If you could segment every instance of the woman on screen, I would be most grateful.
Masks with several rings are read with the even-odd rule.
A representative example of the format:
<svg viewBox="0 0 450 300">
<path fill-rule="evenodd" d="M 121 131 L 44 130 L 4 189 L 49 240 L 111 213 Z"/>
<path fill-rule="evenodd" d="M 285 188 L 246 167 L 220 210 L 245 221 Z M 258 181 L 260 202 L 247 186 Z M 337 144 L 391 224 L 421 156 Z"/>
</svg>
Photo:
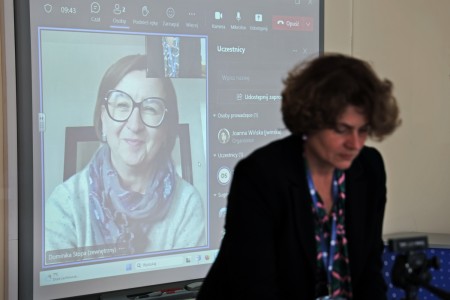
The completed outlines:
<svg viewBox="0 0 450 300">
<path fill-rule="evenodd" d="M 146 57 L 142 55 L 132 55 L 120 59 L 107 70 L 100 83 L 94 116 L 94 124 L 102 145 L 85 168 L 57 187 L 46 202 L 45 219 L 45 241 L 46 263 L 62 262 L 60 256 L 73 250 L 82 252 L 79 257 L 72 260 L 91 259 L 100 257 L 194 247 L 206 244 L 205 220 L 203 203 L 197 190 L 190 184 L 179 176 L 175 170 L 171 157 L 177 133 L 178 117 L 177 98 L 170 78 L 146 78 Z M 88 247 L 89 251 L 83 251 L 83 247 Z"/>
<path fill-rule="evenodd" d="M 377 300 L 386 299 L 386 287 L 382 273 L 382 228 L 386 197 L 386 176 L 382 157 L 376 149 L 364 145 L 368 136 L 381 140 L 394 131 L 399 124 L 397 103 L 392 95 L 392 83 L 387 80 L 380 80 L 366 62 L 351 57 L 334 54 L 326 54 L 291 70 L 286 80 L 282 98 L 282 111 L 284 123 L 293 135 L 261 148 L 240 162 L 235 169 L 229 196 L 225 226 L 226 232 L 217 258 L 203 284 L 198 299 L 229 299 L 228 290 L 234 299 L 338 299 Z"/>
</svg>

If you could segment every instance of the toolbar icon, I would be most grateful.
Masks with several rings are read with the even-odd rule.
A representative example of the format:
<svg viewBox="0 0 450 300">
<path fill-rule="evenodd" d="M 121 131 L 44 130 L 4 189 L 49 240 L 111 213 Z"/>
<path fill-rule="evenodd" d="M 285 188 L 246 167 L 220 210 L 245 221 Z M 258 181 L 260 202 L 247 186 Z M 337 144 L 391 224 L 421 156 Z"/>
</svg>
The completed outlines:
<svg viewBox="0 0 450 300">
<path fill-rule="evenodd" d="M 117 15 L 120 15 L 126 11 L 124 6 L 122 7 L 121 8 L 120 4 L 115 4 L 114 6 L 113 13 Z"/>
<path fill-rule="evenodd" d="M 43 7 L 45 12 L 48 13 L 48 14 L 52 12 L 52 5 L 50 4 L 45 4 Z"/>
<path fill-rule="evenodd" d="M 92 2 L 91 5 L 91 13 L 95 13 L 96 14 L 100 12 L 100 4 L 97 2 Z"/>
<path fill-rule="evenodd" d="M 241 13 L 238 11 L 236 14 L 236 20 L 239 22 L 242 18 L 241 17 Z"/>
<path fill-rule="evenodd" d="M 223 19 L 223 13 L 219 11 L 215 11 L 215 12 L 214 16 L 216 20 L 220 20 Z"/>
<path fill-rule="evenodd" d="M 142 16 L 146 17 L 148 16 L 150 12 L 148 8 L 148 6 L 143 6 L 141 10 Z"/>
<path fill-rule="evenodd" d="M 172 18 L 175 16 L 175 12 L 174 8 L 170 7 L 168 9 L 167 7 L 166 13 L 167 17 Z"/>
</svg>

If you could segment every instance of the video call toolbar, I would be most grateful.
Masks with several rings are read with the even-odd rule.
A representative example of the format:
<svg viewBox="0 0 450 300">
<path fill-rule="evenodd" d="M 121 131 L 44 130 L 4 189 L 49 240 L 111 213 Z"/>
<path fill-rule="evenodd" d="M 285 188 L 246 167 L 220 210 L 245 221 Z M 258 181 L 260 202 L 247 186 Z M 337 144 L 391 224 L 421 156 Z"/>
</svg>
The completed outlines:
<svg viewBox="0 0 450 300">
<path fill-rule="evenodd" d="M 280 11 L 293 12 L 297 15 L 283 14 L 276 14 L 271 10 L 269 11 L 261 5 L 251 9 L 237 5 L 232 9 L 216 4 L 211 4 L 206 7 L 201 8 L 197 6 L 166 2 L 163 4 L 154 2 L 150 3 L 144 1 L 129 3 L 98 1 L 80 3 L 73 1 L 48 1 L 40 6 L 40 15 L 51 23 L 53 18 L 62 18 L 67 24 L 74 23 L 89 24 L 93 27 L 105 27 L 128 30 L 133 29 L 171 29 L 186 30 L 192 32 L 202 32 L 206 30 L 252 31 L 265 32 L 276 30 L 303 31 L 313 31 L 315 18 L 309 15 L 310 8 L 314 6 L 316 0 L 291 0 L 280 6 Z M 305 14 L 298 15 L 299 11 Z"/>
</svg>

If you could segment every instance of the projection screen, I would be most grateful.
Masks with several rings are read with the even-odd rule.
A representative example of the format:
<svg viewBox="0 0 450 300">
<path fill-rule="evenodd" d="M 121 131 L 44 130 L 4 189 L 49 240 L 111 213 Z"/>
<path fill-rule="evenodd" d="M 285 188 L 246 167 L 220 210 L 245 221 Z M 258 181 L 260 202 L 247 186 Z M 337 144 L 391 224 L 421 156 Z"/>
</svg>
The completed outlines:
<svg viewBox="0 0 450 300">
<path fill-rule="evenodd" d="M 236 163 L 256 148 L 288 134 L 281 120 L 280 111 L 282 80 L 293 65 L 318 55 L 323 49 L 323 2 L 319 0 L 208 1 L 204 0 L 168 1 L 123 0 L 113 1 L 38 0 L 28 1 L 15 1 L 19 186 L 19 293 L 23 299 L 51 299 L 78 296 L 203 278 L 214 260 L 221 242 L 228 189 Z"/>
</svg>

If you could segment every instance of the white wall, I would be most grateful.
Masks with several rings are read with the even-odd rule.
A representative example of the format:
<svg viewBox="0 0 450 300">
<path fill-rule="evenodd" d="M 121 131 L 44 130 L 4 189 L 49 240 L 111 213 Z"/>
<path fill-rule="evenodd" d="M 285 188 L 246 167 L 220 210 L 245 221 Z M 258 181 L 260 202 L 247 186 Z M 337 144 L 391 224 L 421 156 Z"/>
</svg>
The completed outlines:
<svg viewBox="0 0 450 300">
<path fill-rule="evenodd" d="M 388 176 L 388 202 L 384 229 L 385 233 L 405 232 L 450 233 L 450 119 L 448 115 L 450 111 L 450 0 L 398 0 L 394 1 L 384 0 L 325 0 L 325 51 L 340 51 L 368 60 L 379 74 L 393 81 L 397 98 L 400 106 L 403 123 L 396 133 L 381 143 L 370 143 L 382 151 L 386 164 Z"/>
</svg>

